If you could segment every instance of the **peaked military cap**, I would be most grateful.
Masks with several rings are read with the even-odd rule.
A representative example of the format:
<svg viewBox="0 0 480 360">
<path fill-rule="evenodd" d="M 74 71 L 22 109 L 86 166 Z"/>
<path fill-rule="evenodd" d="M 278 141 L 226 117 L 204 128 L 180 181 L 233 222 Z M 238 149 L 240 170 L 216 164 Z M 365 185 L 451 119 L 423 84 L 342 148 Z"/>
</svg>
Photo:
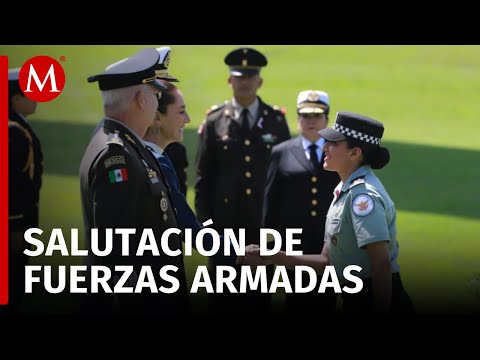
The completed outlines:
<svg viewBox="0 0 480 360">
<path fill-rule="evenodd" d="M 382 123 L 378 121 L 362 115 L 349 112 L 338 112 L 333 127 L 321 130 L 318 133 L 324 138 L 329 141 L 335 141 L 333 142 L 344 140 L 348 137 L 374 145 L 379 145 L 384 132 L 384 127 Z"/>
<path fill-rule="evenodd" d="M 99 74 L 91 76 L 87 79 L 89 83 L 98 81 L 100 90 L 109 90 L 142 84 L 148 84 L 153 86 L 160 90 L 165 90 L 166 86 L 160 83 L 156 78 L 155 71 L 155 67 L 158 63 L 160 55 L 155 48 L 145 48 L 130 57 L 115 63 L 108 66 L 105 71 Z"/>
<path fill-rule="evenodd" d="M 157 78 L 170 82 L 179 82 L 179 80 L 175 77 L 168 73 L 168 69 L 170 62 L 170 57 L 171 51 L 170 47 L 164 46 L 166 47 L 160 47 L 156 49 L 158 52 L 160 56 L 157 66 L 155 67 L 155 71 Z"/>
<path fill-rule="evenodd" d="M 261 67 L 266 66 L 268 62 L 265 56 L 260 52 L 252 48 L 239 48 L 232 51 L 226 56 L 224 60 L 225 64 L 230 66 L 230 74 L 233 76 L 251 76 L 259 74 Z"/>
<path fill-rule="evenodd" d="M 316 113 L 324 113 L 328 114 L 330 105 L 329 96 L 326 92 L 322 91 L 314 90 L 306 90 L 301 92 L 300 92 L 297 98 L 297 110 L 299 114 Z"/>
</svg>

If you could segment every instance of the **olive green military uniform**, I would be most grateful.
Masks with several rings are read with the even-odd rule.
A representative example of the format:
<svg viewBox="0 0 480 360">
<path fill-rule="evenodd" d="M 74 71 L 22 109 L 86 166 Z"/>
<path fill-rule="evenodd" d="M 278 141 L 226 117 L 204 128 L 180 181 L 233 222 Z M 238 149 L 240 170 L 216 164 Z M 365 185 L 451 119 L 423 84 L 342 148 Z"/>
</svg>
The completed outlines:
<svg viewBox="0 0 480 360">
<path fill-rule="evenodd" d="M 258 230 L 261 224 L 262 209 L 266 177 L 272 147 L 290 138 L 290 133 L 284 114 L 279 110 L 273 108 L 259 99 L 259 107 L 255 122 L 249 133 L 245 133 L 240 125 L 234 118 L 234 109 L 231 101 L 210 110 L 204 123 L 199 130 L 199 145 L 197 155 L 197 180 L 195 186 L 195 204 L 197 216 L 200 221 L 212 219 L 214 228 L 221 232 L 226 228 L 245 228 L 253 233 L 251 237 L 246 239 L 246 244 L 258 242 Z"/>
<path fill-rule="evenodd" d="M 363 279 L 363 290 L 357 294 L 341 293 L 344 300 L 344 312 L 361 312 L 372 311 L 373 301 L 373 295 L 371 277 L 371 264 L 366 245 L 386 240 L 390 257 L 392 276 L 392 289 L 391 312 L 408 313 L 414 313 L 413 305 L 403 286 L 400 276 L 400 268 L 397 260 L 399 255 L 399 246 L 397 240 L 396 217 L 395 205 L 383 185 L 368 165 L 364 165 L 351 174 L 347 181 L 340 183 L 335 190 L 335 195 L 327 215 L 325 241 L 329 249 L 330 263 L 335 266 L 336 273 L 341 284 L 347 284 L 342 272 L 348 265 L 359 265 L 362 270 L 354 275 Z"/>
</svg>

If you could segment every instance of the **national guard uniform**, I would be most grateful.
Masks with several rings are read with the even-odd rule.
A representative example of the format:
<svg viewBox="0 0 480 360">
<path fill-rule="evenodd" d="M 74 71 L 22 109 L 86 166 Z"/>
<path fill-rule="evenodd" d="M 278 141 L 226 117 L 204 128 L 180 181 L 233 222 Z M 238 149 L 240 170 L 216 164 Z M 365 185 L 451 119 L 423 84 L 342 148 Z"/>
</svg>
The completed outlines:
<svg viewBox="0 0 480 360">
<path fill-rule="evenodd" d="M 327 214 L 325 242 L 329 247 L 329 257 L 342 286 L 348 283 L 343 275 L 343 270 L 350 265 L 359 265 L 362 269 L 357 276 L 363 279 L 363 290 L 356 294 L 342 293 L 343 301 L 343 308 L 345 312 L 368 312 L 373 310 L 373 297 L 371 277 L 371 260 L 364 246 L 379 241 L 388 241 L 388 250 L 390 255 L 392 275 L 392 289 L 391 312 L 413 313 L 413 306 L 403 286 L 400 276 L 400 268 L 398 262 L 399 247 L 397 242 L 396 215 L 395 205 L 381 182 L 371 169 L 370 165 L 366 164 L 354 171 L 345 182 L 340 182 L 334 190 L 334 199 Z M 338 112 L 333 128 L 321 130 L 320 135 L 329 141 L 339 141 L 344 140 L 348 137 L 364 143 L 368 146 L 379 146 L 384 130 L 383 124 L 377 121 L 361 115 L 347 112 Z"/>
<path fill-rule="evenodd" d="M 9 69 L 8 75 L 9 103 L 8 134 L 9 142 L 9 223 L 10 254 L 9 271 L 9 305 L 12 311 L 18 311 L 24 289 L 25 267 L 28 262 L 28 258 L 22 251 L 27 247 L 27 243 L 23 240 L 23 248 L 14 252 L 13 240 L 14 234 L 23 238 L 23 234 L 28 228 L 39 228 L 39 201 L 43 170 L 43 156 L 39 139 L 24 116 L 14 111 L 11 101 L 14 95 L 24 96 L 18 81 L 18 77 L 20 68 Z"/>
<path fill-rule="evenodd" d="M 324 139 L 320 138 L 315 142 L 318 161 L 313 162 L 312 158 L 307 158 L 307 152 L 311 142 L 301 135 L 274 147 L 268 171 L 264 202 L 262 227 L 277 229 L 283 235 L 288 228 L 302 228 L 301 245 L 294 248 L 301 251 L 305 254 L 320 254 L 322 250 L 326 216 L 328 209 L 333 198 L 333 190 L 340 180 L 337 172 L 323 170 L 323 160 L 324 154 L 322 150 Z M 286 293 L 286 311 L 291 315 L 303 313 L 311 315 L 332 312 L 336 310 L 336 296 L 334 292 L 324 294 L 314 291 L 306 293 Z M 324 114 L 328 117 L 330 106 L 328 94 L 324 92 L 308 90 L 300 93 L 297 100 L 297 110 L 299 115 L 313 113 Z M 287 270 L 292 288 L 296 282 L 294 270 Z M 308 280 L 308 276 L 304 276 L 304 284 Z M 281 248 L 285 251 L 285 243 Z M 318 281 L 322 278 L 319 274 Z"/>
<path fill-rule="evenodd" d="M 222 233 L 225 228 L 246 228 L 246 244 L 258 243 L 266 175 L 272 147 L 290 138 L 290 133 L 284 112 L 265 103 L 257 96 L 252 106 L 257 106 L 254 115 L 249 108 L 251 122 L 249 129 L 244 126 L 247 118 L 240 118 L 240 107 L 235 98 L 221 105 L 212 107 L 207 113 L 206 119 L 199 129 L 199 143 L 196 163 L 197 177 L 195 187 L 195 204 L 197 217 L 201 221 L 213 219 L 213 228 Z M 265 56 L 256 50 L 242 47 L 231 52 L 225 57 L 225 63 L 230 66 L 230 74 L 234 77 L 239 76 L 250 77 L 259 75 L 260 68 L 268 64 Z M 214 271 L 218 264 L 211 258 L 209 267 Z"/>
<path fill-rule="evenodd" d="M 159 272 L 163 266 L 172 265 L 179 269 L 175 272 L 169 272 L 180 284 L 179 290 L 171 294 L 161 293 L 153 293 L 148 289 L 142 289 L 142 294 L 101 294 L 87 298 L 85 311 L 94 312 L 112 311 L 113 303 L 120 313 L 137 313 L 171 315 L 181 315 L 186 313 L 188 306 L 188 293 L 183 260 L 183 255 L 172 257 L 163 253 L 160 244 L 161 237 L 164 231 L 172 227 L 177 228 L 176 211 L 172 205 L 169 186 L 156 160 L 137 135 L 121 122 L 107 117 L 103 119 L 103 124 L 93 136 L 86 150 L 80 166 L 81 195 L 86 236 L 86 245 L 90 252 L 89 265 L 104 265 L 112 268 L 112 278 L 109 284 L 112 289 L 120 274 L 116 274 L 113 270 L 115 265 L 130 265 L 134 267 L 134 273 L 128 280 L 128 285 L 134 287 L 139 273 L 142 266 L 150 266 L 154 275 L 157 289 L 163 286 L 169 288 L 173 285 L 161 278 Z M 102 73 L 88 78 L 89 83 L 98 81 L 100 90 L 108 90 L 145 83 L 164 89 L 164 85 L 155 80 L 154 66 L 158 61 L 159 56 L 155 49 L 144 49 L 127 59 L 112 65 L 109 69 Z M 98 228 L 99 249 L 105 248 L 105 229 L 128 228 L 137 229 L 135 235 L 131 236 L 129 244 L 130 256 L 122 256 L 120 247 L 121 239 L 119 235 L 114 235 L 113 250 L 109 256 L 99 257 L 91 253 L 90 233 L 93 228 Z M 142 231 L 148 228 L 152 229 L 161 256 L 154 256 L 148 251 L 142 256 L 135 256 Z M 180 236 L 173 235 L 169 237 L 168 245 L 171 250 L 183 249 Z"/>
</svg>

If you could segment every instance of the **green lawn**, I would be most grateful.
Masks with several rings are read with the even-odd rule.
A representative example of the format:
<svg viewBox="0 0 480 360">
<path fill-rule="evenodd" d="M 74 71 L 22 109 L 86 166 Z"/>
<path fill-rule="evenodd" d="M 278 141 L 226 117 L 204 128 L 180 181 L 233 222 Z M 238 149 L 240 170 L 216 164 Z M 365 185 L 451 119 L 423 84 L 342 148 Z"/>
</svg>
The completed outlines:
<svg viewBox="0 0 480 360">
<path fill-rule="evenodd" d="M 332 123 L 336 111 L 344 110 L 362 113 L 385 123 L 384 144 L 390 148 L 392 156 L 390 165 L 377 173 L 384 181 L 398 209 L 398 227 L 401 250 L 400 261 L 404 283 L 421 313 L 471 313 L 480 311 L 479 285 L 471 285 L 480 275 L 480 209 L 479 205 L 480 151 L 479 131 L 480 107 L 478 100 L 480 89 L 480 46 L 255 46 L 266 53 L 270 64 L 262 71 L 264 82 L 259 94 L 266 102 L 286 107 L 291 132 L 296 132 L 295 100 L 299 90 L 318 89 L 329 92 L 332 103 Z M 83 229 L 79 195 L 78 165 L 92 130 L 103 114 L 97 84 L 86 83 L 87 77 L 103 70 L 105 66 L 132 54 L 144 46 L 97 46 L 0 46 L 0 55 L 8 55 L 11 67 L 20 65 L 34 55 L 47 55 L 58 59 L 63 56 L 67 82 L 61 96 L 49 103 L 39 103 L 37 113 L 29 119 L 43 141 L 46 174 L 41 196 L 41 228 L 48 234 L 53 227 L 61 227 L 66 234 L 70 228 Z M 237 46 L 186 46 L 172 45 L 171 73 L 180 78 L 179 86 L 185 95 L 192 122 L 187 126 L 185 143 L 190 157 L 188 201 L 193 206 L 194 161 L 197 141 L 196 131 L 210 105 L 222 102 L 232 96 L 227 83 L 228 72 L 223 60 L 225 54 Z M 48 299 L 47 311 L 70 311 L 75 303 Z M 205 263 L 205 259 L 195 256 L 187 259 L 187 269 L 191 280 L 197 266 Z M 56 264 L 67 260 L 55 257 L 31 259 L 33 263 Z M 42 297 L 40 293 L 30 299 L 30 307 L 36 310 Z M 280 303 L 282 298 L 280 293 L 274 298 Z M 71 264 L 80 259 L 70 259 Z M 202 295 L 195 295 L 199 302 Z M 169 44 L 151 45 L 155 47 Z"/>
</svg>

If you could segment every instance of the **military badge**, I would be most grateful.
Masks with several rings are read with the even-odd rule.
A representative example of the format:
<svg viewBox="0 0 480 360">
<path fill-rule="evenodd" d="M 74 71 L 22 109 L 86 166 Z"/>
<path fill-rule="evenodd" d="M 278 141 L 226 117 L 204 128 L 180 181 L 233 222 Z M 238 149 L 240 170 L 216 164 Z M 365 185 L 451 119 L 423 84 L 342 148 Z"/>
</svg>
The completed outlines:
<svg viewBox="0 0 480 360">
<path fill-rule="evenodd" d="M 275 142 L 276 137 L 270 133 L 262 135 L 262 140 L 264 143 L 271 144 Z"/>
<path fill-rule="evenodd" d="M 337 246 L 337 240 L 336 236 L 332 235 L 333 236 L 330 236 L 331 241 L 334 246 Z"/>
<path fill-rule="evenodd" d="M 166 212 L 168 209 L 168 202 L 166 198 L 164 197 L 163 196 L 160 200 L 160 207 L 163 212 Z"/>
<path fill-rule="evenodd" d="M 152 184 L 158 183 L 159 181 L 156 171 L 153 170 L 149 168 L 147 169 L 148 173 L 148 176 Z"/>
<path fill-rule="evenodd" d="M 107 168 L 113 165 L 121 164 L 125 164 L 125 160 L 124 156 L 114 156 L 109 158 L 104 161 L 105 168 Z"/>
<path fill-rule="evenodd" d="M 320 98 L 320 95 L 316 92 L 312 92 L 308 95 L 307 100 L 310 102 L 318 102 Z"/>
<path fill-rule="evenodd" d="M 373 210 L 375 206 L 375 203 L 373 199 L 370 195 L 366 194 L 359 194 L 353 199 L 352 204 L 352 210 L 355 215 L 364 217 L 365 216 L 369 215 Z"/>
<path fill-rule="evenodd" d="M 164 60 L 163 64 L 166 69 L 168 69 L 170 62 L 170 52 L 168 52 Z"/>
</svg>

